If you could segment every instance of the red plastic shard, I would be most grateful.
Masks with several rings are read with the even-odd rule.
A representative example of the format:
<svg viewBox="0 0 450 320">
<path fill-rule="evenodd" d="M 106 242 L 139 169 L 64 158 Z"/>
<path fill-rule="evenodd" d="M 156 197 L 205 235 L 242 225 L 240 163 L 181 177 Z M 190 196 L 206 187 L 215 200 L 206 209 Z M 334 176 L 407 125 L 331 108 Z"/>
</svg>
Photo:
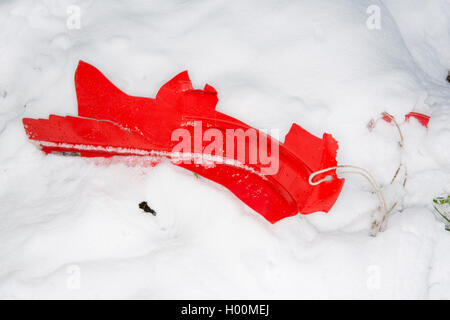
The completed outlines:
<svg viewBox="0 0 450 320">
<path fill-rule="evenodd" d="M 405 121 L 409 121 L 410 117 L 412 117 L 418 120 L 421 125 L 427 128 L 428 128 L 428 124 L 430 119 L 430 116 L 420 113 L 415 112 L 411 112 L 405 115 Z"/>
<path fill-rule="evenodd" d="M 382 119 L 387 122 L 390 123 L 391 123 L 393 116 L 386 112 L 383 112 L 382 115 Z"/>
<path fill-rule="evenodd" d="M 162 86 L 154 99 L 127 95 L 115 86 L 95 67 L 80 61 L 75 74 L 75 82 L 78 104 L 78 117 L 50 115 L 49 119 L 23 119 L 24 128 L 29 138 L 38 142 L 45 153 L 62 152 L 76 153 L 85 157 L 136 156 L 150 157 L 155 165 L 164 158 L 170 159 L 174 164 L 192 171 L 224 186 L 250 207 L 272 223 L 298 213 L 307 214 L 318 211 L 328 212 L 339 196 L 344 180 L 337 177 L 335 170 L 325 173 L 333 178 L 329 181 L 313 186 L 308 183 L 310 173 L 336 165 L 337 141 L 330 135 L 325 133 L 322 138 L 315 137 L 294 123 L 282 143 L 236 119 L 215 110 L 218 100 L 216 90 L 207 84 L 203 90 L 194 89 L 186 71 L 179 74 Z"/>
</svg>

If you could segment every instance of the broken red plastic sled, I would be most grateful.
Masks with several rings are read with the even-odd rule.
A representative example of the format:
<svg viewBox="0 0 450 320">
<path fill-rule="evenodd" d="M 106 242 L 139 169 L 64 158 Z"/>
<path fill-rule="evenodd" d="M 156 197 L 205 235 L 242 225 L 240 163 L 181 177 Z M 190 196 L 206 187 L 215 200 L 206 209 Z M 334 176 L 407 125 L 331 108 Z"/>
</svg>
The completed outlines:
<svg viewBox="0 0 450 320">
<path fill-rule="evenodd" d="M 154 99 L 127 95 L 117 88 L 95 67 L 80 61 L 75 74 L 75 82 L 78 104 L 78 117 L 50 115 L 49 119 L 22 119 L 28 138 L 38 141 L 44 152 L 74 152 L 84 157 L 135 156 L 150 156 L 156 163 L 163 158 L 169 158 L 176 164 L 224 186 L 250 207 L 273 223 L 298 213 L 307 214 L 318 211 L 328 212 L 335 202 L 345 181 L 337 177 L 335 170 L 325 173 L 333 178 L 329 181 L 313 186 L 307 182 L 312 172 L 336 165 L 336 152 L 339 144 L 326 132 L 321 139 L 312 135 L 294 123 L 282 144 L 240 121 L 214 110 L 218 100 L 216 90 L 207 84 L 203 90 L 194 89 L 186 71 L 179 74 L 161 88 Z M 218 147 L 210 155 L 208 164 L 191 161 L 180 161 L 180 155 L 196 156 L 205 154 L 212 139 L 205 139 L 205 132 L 225 135 L 230 130 L 235 133 L 236 142 L 241 134 L 247 140 L 245 158 L 240 157 L 236 146 L 233 156 L 218 154 Z M 269 151 L 278 150 L 277 171 L 267 173 L 268 163 L 250 161 L 251 148 L 260 148 L 260 141 L 267 141 Z M 174 151 L 180 143 L 180 139 L 173 139 L 173 134 L 178 128 L 194 136 L 199 134 L 204 138 L 200 144 L 193 139 L 190 150 L 180 153 Z M 248 129 L 256 130 L 257 136 L 245 136 Z M 223 151 L 227 147 L 225 139 L 221 143 Z"/>
</svg>

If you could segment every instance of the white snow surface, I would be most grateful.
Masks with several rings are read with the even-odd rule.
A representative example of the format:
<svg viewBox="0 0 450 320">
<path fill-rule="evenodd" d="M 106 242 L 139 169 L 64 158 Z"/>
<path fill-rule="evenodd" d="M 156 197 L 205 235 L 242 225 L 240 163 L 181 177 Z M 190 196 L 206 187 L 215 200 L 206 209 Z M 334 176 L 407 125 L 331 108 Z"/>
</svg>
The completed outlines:
<svg viewBox="0 0 450 320">
<path fill-rule="evenodd" d="M 450 299 L 450 234 L 435 216 L 430 204 L 433 197 L 450 193 L 450 84 L 445 81 L 450 65 L 450 0 L 396 0 L 208 1 L 0 0 L 0 299 L 43 298 L 237 298 L 305 299 L 320 298 Z M 219 91 L 218 110 L 259 128 L 278 129 L 284 136 L 294 121 L 315 135 L 329 132 L 339 141 L 338 162 L 366 167 L 376 178 L 389 202 L 401 201 L 389 219 L 387 230 L 372 238 L 369 234 L 377 199 L 365 180 L 349 174 L 337 203 L 330 212 L 291 217 L 272 225 L 221 186 L 164 161 L 155 167 L 142 165 L 135 159 L 90 159 L 43 154 L 25 135 L 22 118 L 77 114 L 73 74 L 80 58 L 96 66 L 126 93 L 153 98 L 160 86 L 182 70 L 189 70 L 195 88 L 202 88 L 207 81 Z M 365 125 L 385 110 L 397 118 L 406 141 L 401 152 L 395 127 L 381 120 L 371 133 Z M 401 158 L 409 171 L 405 189 L 389 183 Z M 402 117 L 411 110 L 432 116 L 427 130 L 414 119 L 405 124 Z M 368 29 L 366 22 L 374 5 L 380 10 L 381 29 Z M 73 7 L 81 9 L 81 29 L 69 28 Z M 146 215 L 137 205 L 146 200 L 158 215 Z"/>
</svg>

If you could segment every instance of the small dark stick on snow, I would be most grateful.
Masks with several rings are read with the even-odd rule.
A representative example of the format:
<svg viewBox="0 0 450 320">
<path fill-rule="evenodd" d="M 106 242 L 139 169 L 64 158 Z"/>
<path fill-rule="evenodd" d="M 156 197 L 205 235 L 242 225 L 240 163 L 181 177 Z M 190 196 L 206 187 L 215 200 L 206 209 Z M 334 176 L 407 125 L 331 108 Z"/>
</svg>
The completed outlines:
<svg viewBox="0 0 450 320">
<path fill-rule="evenodd" d="M 139 204 L 139 208 L 146 212 L 148 212 L 155 216 L 156 216 L 156 210 L 155 212 L 152 208 L 151 209 L 148 205 L 146 201 L 144 201 Z"/>
<path fill-rule="evenodd" d="M 446 79 L 450 84 L 450 71 L 448 71 L 448 75 Z"/>
</svg>

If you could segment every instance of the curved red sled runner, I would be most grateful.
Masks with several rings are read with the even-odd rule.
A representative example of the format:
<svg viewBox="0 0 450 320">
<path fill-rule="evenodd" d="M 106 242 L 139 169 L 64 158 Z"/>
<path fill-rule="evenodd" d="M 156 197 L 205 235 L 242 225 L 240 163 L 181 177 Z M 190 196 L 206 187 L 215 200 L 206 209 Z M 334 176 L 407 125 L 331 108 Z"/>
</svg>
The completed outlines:
<svg viewBox="0 0 450 320">
<path fill-rule="evenodd" d="M 124 93 L 115 86 L 96 68 L 80 60 L 75 76 L 75 82 L 78 104 L 78 117 L 50 115 L 49 119 L 23 119 L 24 127 L 29 138 L 38 142 L 45 153 L 76 153 L 84 157 L 145 156 L 152 157 L 155 164 L 165 158 L 169 158 L 174 164 L 187 169 L 224 186 L 250 207 L 272 223 L 298 213 L 307 214 L 318 211 L 328 212 L 334 204 L 340 193 L 344 180 L 337 177 L 335 169 L 323 175 L 331 175 L 329 181 L 315 185 L 309 184 L 308 179 L 313 172 L 336 165 L 337 142 L 330 134 L 324 133 L 322 138 L 315 137 L 296 124 L 292 126 L 282 143 L 240 121 L 215 110 L 218 100 L 216 90 L 207 84 L 203 90 L 194 89 L 186 71 L 182 72 L 160 88 L 155 98 L 134 97 Z M 190 140 L 183 144 L 185 148 L 178 152 L 181 136 L 173 132 L 189 134 Z M 272 161 L 261 161 L 262 146 L 266 146 L 266 157 Z M 239 145 L 234 143 L 244 140 L 245 152 L 240 154 Z M 208 159 L 207 163 L 198 161 L 199 156 Z M 198 142 L 195 136 L 203 138 Z M 254 161 L 254 154 L 260 156 Z M 276 170 L 272 169 L 276 160 Z M 220 135 L 225 138 L 220 141 Z"/>
</svg>

